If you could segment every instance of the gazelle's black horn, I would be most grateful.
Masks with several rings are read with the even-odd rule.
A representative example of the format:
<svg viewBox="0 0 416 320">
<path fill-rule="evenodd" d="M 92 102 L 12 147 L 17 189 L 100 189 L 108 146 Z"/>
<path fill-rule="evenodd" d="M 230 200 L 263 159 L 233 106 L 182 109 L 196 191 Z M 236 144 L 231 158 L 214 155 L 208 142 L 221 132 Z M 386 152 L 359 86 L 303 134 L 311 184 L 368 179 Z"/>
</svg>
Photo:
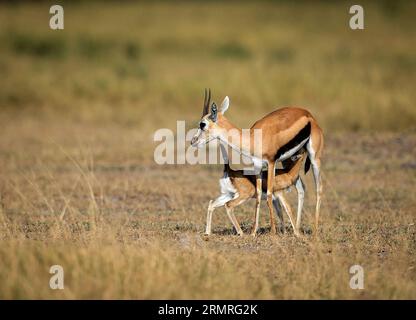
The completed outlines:
<svg viewBox="0 0 416 320">
<path fill-rule="evenodd" d="M 205 87 L 204 92 L 204 101 L 203 108 L 202 117 L 205 116 L 207 108 L 207 90 Z"/>
<path fill-rule="evenodd" d="M 208 92 L 208 97 L 207 106 L 207 110 L 209 110 L 209 106 L 211 101 L 211 90 L 209 87 Z"/>
<path fill-rule="evenodd" d="M 209 108 L 211 97 L 211 90 L 209 89 L 205 89 L 204 94 L 204 101 L 203 112 L 202 116 L 204 116 L 209 113 Z"/>
</svg>

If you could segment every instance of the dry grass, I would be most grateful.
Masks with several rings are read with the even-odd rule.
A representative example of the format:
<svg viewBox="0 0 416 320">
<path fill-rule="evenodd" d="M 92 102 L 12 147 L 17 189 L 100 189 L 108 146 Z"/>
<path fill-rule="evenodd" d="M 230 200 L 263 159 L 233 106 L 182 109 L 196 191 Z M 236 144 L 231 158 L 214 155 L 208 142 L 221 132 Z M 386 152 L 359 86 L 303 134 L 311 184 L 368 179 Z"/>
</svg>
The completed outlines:
<svg viewBox="0 0 416 320">
<path fill-rule="evenodd" d="M 13 142 L 26 141 L 23 137 L 41 129 L 28 124 L 18 126 L 14 123 L 4 128 L 12 145 L 9 156 L 2 155 L 1 201 L 2 205 L 0 233 L 2 237 L 0 278 L 2 298 L 415 298 L 415 258 L 416 244 L 414 218 L 416 201 L 409 189 L 415 184 L 415 155 L 416 135 L 383 134 L 377 139 L 370 135 L 358 134 L 334 134 L 328 138 L 324 175 L 325 194 L 319 239 L 314 239 L 310 233 L 313 208 L 313 190 L 310 177 L 306 177 L 308 192 L 302 239 L 295 239 L 288 225 L 285 236 L 271 236 L 268 231 L 268 222 L 265 206 L 261 218 L 262 232 L 257 239 L 236 237 L 223 209 L 215 212 L 214 219 L 214 234 L 207 242 L 202 237 L 208 200 L 216 196 L 218 191 L 217 180 L 221 174 L 220 167 L 200 166 L 157 166 L 145 159 L 138 161 L 140 152 L 136 138 L 137 130 L 118 127 L 97 129 L 93 137 L 78 127 L 73 128 L 74 140 L 63 146 L 60 142 L 24 142 L 24 146 L 18 146 Z M 349 266 L 360 263 L 366 270 L 365 290 L 359 292 L 349 289 Z M 60 263 L 65 269 L 65 290 L 57 292 L 48 288 L 49 266 Z M 254 202 L 237 209 L 237 216 L 246 230 L 251 226 Z M 57 141 L 65 141 L 70 129 L 61 126 L 47 128 L 47 133 Z M 13 139 L 11 126 L 21 134 Z M 78 135 L 84 137 L 80 144 Z"/>
<path fill-rule="evenodd" d="M 416 298 L 416 274 L 415 199 L 412 192 L 416 181 L 415 83 L 415 30 L 409 3 L 392 11 L 373 2 L 365 3 L 367 30 L 356 34 L 346 28 L 348 16 L 345 3 L 312 5 L 305 3 L 294 6 L 285 3 L 241 4 L 145 4 L 103 5 L 82 3 L 66 6 L 65 32 L 55 33 L 47 30 L 48 10 L 45 4 L 0 5 L 0 109 L 0 241 L 0 298 L 255 298 L 314 298 L 381 299 Z M 327 141 L 324 159 L 324 196 L 321 228 L 317 240 L 310 233 L 314 199 L 311 177 L 306 177 L 307 189 L 302 238 L 296 240 L 287 223 L 286 235 L 270 236 L 265 205 L 261 215 L 262 233 L 256 238 L 236 237 L 223 209 L 214 212 L 214 235 L 207 240 L 202 237 L 208 201 L 218 194 L 217 180 L 222 174 L 221 166 L 157 166 L 153 160 L 153 131 L 161 127 L 175 128 L 177 120 L 186 119 L 192 127 L 200 113 L 202 87 L 212 86 L 217 101 L 225 92 L 232 97 L 229 118 L 244 127 L 278 104 L 292 103 L 306 105 L 314 112 L 325 131 Z M 349 289 L 349 266 L 361 264 L 365 271 L 365 290 L 358 291 Z M 61 264 L 65 271 L 65 290 L 49 289 L 49 266 Z M 254 202 L 236 209 L 236 215 L 246 231 L 251 227 Z M 293 192 L 288 195 L 295 205 Z"/>
</svg>

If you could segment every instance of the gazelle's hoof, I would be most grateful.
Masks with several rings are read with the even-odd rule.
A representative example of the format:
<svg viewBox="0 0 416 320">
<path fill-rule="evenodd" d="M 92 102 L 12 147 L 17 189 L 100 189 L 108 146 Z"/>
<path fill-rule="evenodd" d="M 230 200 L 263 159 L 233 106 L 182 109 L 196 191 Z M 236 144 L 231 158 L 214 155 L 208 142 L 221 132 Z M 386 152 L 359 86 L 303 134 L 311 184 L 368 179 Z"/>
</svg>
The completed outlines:
<svg viewBox="0 0 416 320">
<path fill-rule="evenodd" d="M 210 237 L 210 234 L 204 233 L 202 237 L 203 240 L 208 241 Z"/>
<path fill-rule="evenodd" d="M 240 232 L 238 232 L 237 235 L 241 237 L 244 236 L 244 232 L 242 231 Z"/>
</svg>

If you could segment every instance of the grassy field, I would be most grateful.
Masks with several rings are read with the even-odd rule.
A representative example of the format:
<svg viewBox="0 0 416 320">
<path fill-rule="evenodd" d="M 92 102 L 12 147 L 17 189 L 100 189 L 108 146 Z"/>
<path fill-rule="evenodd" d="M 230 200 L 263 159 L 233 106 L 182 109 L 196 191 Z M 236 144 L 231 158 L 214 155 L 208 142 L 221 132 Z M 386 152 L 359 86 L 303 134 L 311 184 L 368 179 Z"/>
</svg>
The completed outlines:
<svg viewBox="0 0 416 320">
<path fill-rule="evenodd" d="M 416 44 L 415 4 L 408 2 L 361 2 L 365 10 L 365 31 L 353 31 L 348 28 L 349 2 L 290 3 L 286 2 L 231 2 L 127 3 L 70 1 L 63 3 L 65 11 L 65 30 L 53 31 L 48 28 L 49 2 L 0 5 L 0 298 L 31 299 L 35 298 L 72 299 L 104 298 L 251 299 L 385 299 L 416 298 L 416 199 L 413 194 L 416 178 Z M 176 120 L 186 120 L 188 128 L 194 127 L 201 114 L 204 87 L 211 87 L 217 103 L 227 94 L 232 99 L 227 118 L 243 128 L 278 106 L 301 105 L 311 110 L 324 130 L 326 142 L 323 160 L 324 195 L 320 230 L 316 239 L 311 232 L 315 196 L 311 176 L 305 176 L 307 187 L 301 238 L 295 238 L 287 222 L 285 235 L 270 236 L 267 208 L 264 204 L 261 211 L 261 232 L 257 238 L 236 236 L 223 208 L 214 212 L 214 234 L 208 239 L 203 236 L 208 202 L 219 194 L 218 181 L 223 171 L 220 165 L 157 165 L 153 158 L 153 132 L 160 128 L 176 129 Z M 65 290 L 49 289 L 49 267 L 60 264 L 65 270 Z M 365 270 L 365 290 L 351 290 L 349 268 L 357 263 Z M 236 209 L 236 215 L 246 232 L 251 228 L 254 201 Z M 296 196 L 293 191 L 287 194 L 294 207 Z"/>
</svg>

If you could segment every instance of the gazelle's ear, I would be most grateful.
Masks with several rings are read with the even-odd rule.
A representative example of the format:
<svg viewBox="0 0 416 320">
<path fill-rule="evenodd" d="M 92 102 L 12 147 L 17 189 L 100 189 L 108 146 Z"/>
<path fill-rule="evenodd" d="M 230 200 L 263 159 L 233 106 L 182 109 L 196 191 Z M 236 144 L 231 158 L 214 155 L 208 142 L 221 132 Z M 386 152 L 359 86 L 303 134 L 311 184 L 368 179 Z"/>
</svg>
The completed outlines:
<svg viewBox="0 0 416 320">
<path fill-rule="evenodd" d="M 217 107 L 215 103 L 216 102 L 213 102 L 211 108 L 211 113 L 210 117 L 212 121 L 216 122 L 217 120 Z"/>
<path fill-rule="evenodd" d="M 229 103 L 230 101 L 228 96 L 226 96 L 223 101 L 221 105 L 220 113 L 221 112 L 223 114 L 225 113 L 229 106 Z"/>
</svg>

